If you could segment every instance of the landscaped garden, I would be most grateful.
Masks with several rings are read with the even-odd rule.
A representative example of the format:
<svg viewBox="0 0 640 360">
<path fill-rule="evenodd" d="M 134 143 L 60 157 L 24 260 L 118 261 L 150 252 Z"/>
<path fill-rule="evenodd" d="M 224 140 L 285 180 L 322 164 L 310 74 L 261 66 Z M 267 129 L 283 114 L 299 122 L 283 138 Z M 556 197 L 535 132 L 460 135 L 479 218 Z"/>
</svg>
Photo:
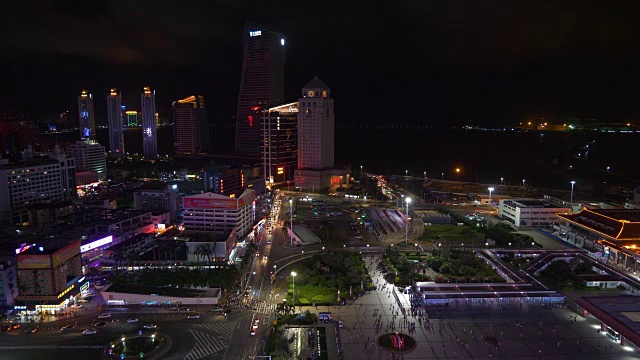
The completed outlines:
<svg viewBox="0 0 640 360">
<path fill-rule="evenodd" d="M 498 275 L 493 268 L 488 265 L 472 251 L 438 249 L 427 252 L 411 252 L 403 253 L 391 248 L 387 248 L 381 266 L 387 273 L 388 281 L 401 285 L 411 285 L 413 281 L 460 282 L 504 282 L 503 278 Z"/>
<path fill-rule="evenodd" d="M 162 349 L 166 344 L 164 337 L 157 337 L 154 335 L 151 336 L 138 336 L 119 339 L 113 342 L 106 351 L 106 355 L 110 358 L 116 359 L 139 358 L 144 358 L 152 352 Z"/>
<path fill-rule="evenodd" d="M 600 287 L 587 287 L 582 278 L 578 275 L 595 275 L 598 273 L 594 272 L 590 263 L 575 259 L 569 262 L 561 260 L 557 260 L 552 262 L 543 270 L 537 276 L 546 284 L 556 290 L 600 290 Z"/>
<path fill-rule="evenodd" d="M 295 281 L 295 304 L 310 305 L 332 304 L 338 302 L 338 291 L 340 291 L 340 300 L 348 299 L 351 288 L 353 294 L 373 288 L 372 282 L 365 268 L 365 264 L 359 254 L 347 252 L 330 252 L 314 255 L 291 266 L 287 279 L 289 283 L 287 302 L 291 302 L 293 298 L 293 281 Z M 293 280 L 292 272 L 297 274 Z"/>
</svg>

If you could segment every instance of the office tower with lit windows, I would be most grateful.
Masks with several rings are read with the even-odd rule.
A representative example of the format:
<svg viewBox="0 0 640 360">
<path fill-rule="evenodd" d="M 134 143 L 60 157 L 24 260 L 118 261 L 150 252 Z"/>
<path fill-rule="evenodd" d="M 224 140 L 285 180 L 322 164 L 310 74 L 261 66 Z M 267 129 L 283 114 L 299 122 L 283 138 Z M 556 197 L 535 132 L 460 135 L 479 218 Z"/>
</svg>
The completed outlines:
<svg viewBox="0 0 640 360">
<path fill-rule="evenodd" d="M 298 110 L 298 102 L 294 102 L 267 109 L 262 112 L 263 142 L 262 156 L 263 172 L 266 182 L 271 184 L 287 182 L 294 179 L 294 175 L 297 163 L 298 137 L 297 132 Z"/>
<path fill-rule="evenodd" d="M 175 152 L 177 156 L 186 156 L 209 152 L 211 151 L 211 144 L 204 100 L 201 94 L 196 96 L 192 96 L 179 100 L 173 102 Z"/>
<path fill-rule="evenodd" d="M 94 107 L 92 95 L 88 91 L 83 89 L 80 96 L 78 96 L 79 123 L 80 135 L 80 139 L 95 139 L 95 128 Z"/>
<path fill-rule="evenodd" d="M 298 102 L 299 109 L 298 118 L 298 148 L 297 169 L 295 175 L 296 186 L 303 188 L 311 188 L 320 189 L 335 185 L 348 184 L 350 167 L 334 167 L 334 101 L 330 96 L 330 88 L 315 76 L 307 85 L 302 88 L 302 96 Z"/>
<path fill-rule="evenodd" d="M 95 140 L 84 140 L 82 141 L 77 141 L 73 144 L 68 146 L 66 149 L 69 156 L 75 158 L 75 166 L 78 172 L 83 172 L 92 171 L 97 173 L 100 180 L 107 180 L 106 165 L 105 148 Z"/>
<path fill-rule="evenodd" d="M 119 157 L 123 156 L 124 152 L 123 120 L 122 117 L 123 112 L 122 105 L 122 99 L 120 91 L 112 88 L 107 98 L 108 116 L 109 144 L 110 142 L 110 153 L 112 157 Z"/>
<path fill-rule="evenodd" d="M 141 109 L 143 141 L 143 152 L 145 159 L 156 159 L 158 154 L 157 147 L 157 119 L 155 101 L 155 91 L 152 91 L 150 87 L 144 87 L 141 96 Z"/>
<path fill-rule="evenodd" d="M 284 86 L 285 40 L 283 35 L 269 30 L 263 27 L 248 22 L 245 26 L 244 33 L 244 46 L 242 70 L 236 121 L 235 148 L 236 153 L 257 157 L 261 154 L 262 140 L 262 129 L 260 112 L 255 112 L 261 109 L 284 103 Z"/>
</svg>

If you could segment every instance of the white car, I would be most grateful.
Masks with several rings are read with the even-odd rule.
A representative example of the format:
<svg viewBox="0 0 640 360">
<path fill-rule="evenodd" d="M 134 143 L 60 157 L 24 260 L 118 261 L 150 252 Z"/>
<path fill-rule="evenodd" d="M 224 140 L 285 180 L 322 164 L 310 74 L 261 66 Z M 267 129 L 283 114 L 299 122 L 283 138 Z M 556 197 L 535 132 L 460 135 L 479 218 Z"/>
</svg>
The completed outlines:
<svg viewBox="0 0 640 360">
<path fill-rule="evenodd" d="M 102 313 L 104 314 L 101 314 L 97 317 L 100 319 L 102 319 L 111 318 L 111 314 L 107 313 Z"/>
<path fill-rule="evenodd" d="M 151 324 L 145 324 L 143 327 L 146 329 L 153 329 L 157 328 L 157 325 L 155 324 L 149 323 Z"/>
<path fill-rule="evenodd" d="M 198 314 L 192 314 L 194 315 L 190 315 L 189 314 L 188 319 L 199 319 L 200 317 L 200 315 Z"/>
<path fill-rule="evenodd" d="M 97 330 L 95 329 L 87 329 L 82 332 L 82 335 L 93 335 L 97 334 Z"/>
<path fill-rule="evenodd" d="M 339 327 L 342 328 L 343 326 L 343 322 L 341 321 L 339 321 Z"/>
<path fill-rule="evenodd" d="M 250 332 L 251 337 L 252 336 L 255 336 L 256 334 L 256 332 L 253 328 Z"/>
<path fill-rule="evenodd" d="M 126 320 L 128 321 L 126 322 L 131 323 L 136 323 L 140 320 L 137 318 L 130 318 Z"/>
</svg>

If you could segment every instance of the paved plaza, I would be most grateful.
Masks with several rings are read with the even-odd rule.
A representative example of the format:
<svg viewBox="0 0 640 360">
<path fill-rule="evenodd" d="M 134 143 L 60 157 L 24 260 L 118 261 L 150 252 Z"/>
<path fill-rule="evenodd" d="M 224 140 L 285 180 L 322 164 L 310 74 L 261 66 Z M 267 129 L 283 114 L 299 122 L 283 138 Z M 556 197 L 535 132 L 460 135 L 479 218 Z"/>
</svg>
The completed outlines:
<svg viewBox="0 0 640 360">
<path fill-rule="evenodd" d="M 379 348 L 374 342 L 378 335 L 395 331 L 411 335 L 417 342 L 417 348 L 408 354 L 396 355 L 395 359 L 460 359 L 464 358 L 491 359 L 639 359 L 640 355 L 627 347 L 616 343 L 599 330 L 599 322 L 591 317 L 585 319 L 565 307 L 543 308 L 537 303 L 514 304 L 505 306 L 482 304 L 471 306 L 456 306 L 428 309 L 429 326 L 424 315 L 422 325 L 416 317 L 407 316 L 407 323 L 415 322 L 415 330 L 409 333 L 398 308 L 400 302 L 410 315 L 409 295 L 398 294 L 398 300 L 390 293 L 391 285 L 386 285 L 383 289 L 374 291 L 356 300 L 354 304 L 341 307 L 319 307 L 318 311 L 331 311 L 334 320 L 343 320 L 344 327 L 339 331 L 344 353 L 344 359 L 393 359 L 393 354 Z M 372 258 L 365 258 L 374 282 L 380 285 L 385 283 Z"/>
</svg>

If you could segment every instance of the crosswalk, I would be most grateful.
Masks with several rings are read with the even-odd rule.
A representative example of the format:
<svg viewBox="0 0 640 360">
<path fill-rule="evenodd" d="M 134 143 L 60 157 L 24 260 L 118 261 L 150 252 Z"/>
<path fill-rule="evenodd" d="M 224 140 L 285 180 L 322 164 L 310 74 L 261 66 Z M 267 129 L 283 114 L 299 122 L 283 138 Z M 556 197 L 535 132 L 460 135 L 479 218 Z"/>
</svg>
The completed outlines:
<svg viewBox="0 0 640 360">
<path fill-rule="evenodd" d="M 232 337 L 235 330 L 236 324 L 235 320 L 230 322 L 219 323 L 209 324 L 198 324 L 194 326 L 205 329 L 213 331 L 229 340 Z"/>
<path fill-rule="evenodd" d="M 183 360 L 198 360 L 216 353 L 219 351 L 228 347 L 229 341 L 232 337 L 237 324 L 234 320 L 230 322 L 207 324 L 197 324 L 193 326 L 197 328 L 197 330 L 189 329 L 189 331 L 195 339 L 195 345 Z M 216 335 L 209 334 L 209 331 L 213 331 Z"/>
</svg>

